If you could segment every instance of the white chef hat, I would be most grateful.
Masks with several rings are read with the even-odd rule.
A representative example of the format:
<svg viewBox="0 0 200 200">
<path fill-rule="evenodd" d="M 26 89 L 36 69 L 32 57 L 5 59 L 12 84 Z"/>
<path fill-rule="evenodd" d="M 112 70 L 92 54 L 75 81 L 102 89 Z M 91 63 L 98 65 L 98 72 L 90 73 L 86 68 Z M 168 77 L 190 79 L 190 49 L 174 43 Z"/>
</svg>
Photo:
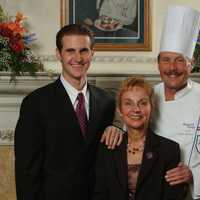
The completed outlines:
<svg viewBox="0 0 200 200">
<path fill-rule="evenodd" d="M 200 12 L 189 7 L 183 6 L 171 6 L 168 8 L 167 15 L 165 21 L 164 27 L 161 38 L 160 52 L 167 52 L 165 51 L 180 53 L 187 57 L 191 59 L 192 58 L 195 47 L 197 41 L 198 35 L 200 28 Z"/>
</svg>

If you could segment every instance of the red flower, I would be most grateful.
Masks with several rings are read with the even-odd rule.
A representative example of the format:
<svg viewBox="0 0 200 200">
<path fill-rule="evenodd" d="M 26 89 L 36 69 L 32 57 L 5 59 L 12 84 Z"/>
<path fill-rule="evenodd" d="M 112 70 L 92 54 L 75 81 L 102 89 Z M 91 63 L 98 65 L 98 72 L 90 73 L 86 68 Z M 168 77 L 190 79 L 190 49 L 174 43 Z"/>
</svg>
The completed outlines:
<svg viewBox="0 0 200 200">
<path fill-rule="evenodd" d="M 11 38 L 13 37 L 13 31 L 6 27 L 2 26 L 0 28 L 0 35 L 4 37 Z"/>
<path fill-rule="evenodd" d="M 22 41 L 10 41 L 10 47 L 14 52 L 19 53 L 24 49 L 24 45 Z"/>
<path fill-rule="evenodd" d="M 23 36 L 18 33 L 14 35 L 13 39 L 17 41 L 18 40 L 22 40 L 23 38 L 21 37 Z"/>
</svg>

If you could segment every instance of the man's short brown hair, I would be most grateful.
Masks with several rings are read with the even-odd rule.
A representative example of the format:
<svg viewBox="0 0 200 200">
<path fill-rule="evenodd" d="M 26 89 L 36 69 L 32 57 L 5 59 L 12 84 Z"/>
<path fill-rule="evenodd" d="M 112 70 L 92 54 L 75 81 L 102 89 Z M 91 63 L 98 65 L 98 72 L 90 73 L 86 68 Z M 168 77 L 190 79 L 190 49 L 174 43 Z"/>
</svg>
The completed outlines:
<svg viewBox="0 0 200 200">
<path fill-rule="evenodd" d="M 84 25 L 74 24 L 71 24 L 67 25 L 63 27 L 57 32 L 56 39 L 56 45 L 58 50 L 61 51 L 63 46 L 62 41 L 63 37 L 66 36 L 75 35 L 79 35 L 88 36 L 90 38 L 91 46 L 91 50 L 94 47 L 95 41 L 93 32 L 86 26 Z"/>
</svg>

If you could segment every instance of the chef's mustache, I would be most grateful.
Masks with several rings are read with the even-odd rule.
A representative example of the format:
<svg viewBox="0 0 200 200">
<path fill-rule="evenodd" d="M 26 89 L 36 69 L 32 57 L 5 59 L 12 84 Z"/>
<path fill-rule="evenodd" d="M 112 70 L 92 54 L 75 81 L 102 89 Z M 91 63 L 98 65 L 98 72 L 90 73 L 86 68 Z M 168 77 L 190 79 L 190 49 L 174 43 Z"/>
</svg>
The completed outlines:
<svg viewBox="0 0 200 200">
<path fill-rule="evenodd" d="M 171 70 L 169 70 L 164 73 L 169 76 L 172 75 L 178 76 L 182 74 L 182 73 L 178 71 L 175 69 Z"/>
</svg>

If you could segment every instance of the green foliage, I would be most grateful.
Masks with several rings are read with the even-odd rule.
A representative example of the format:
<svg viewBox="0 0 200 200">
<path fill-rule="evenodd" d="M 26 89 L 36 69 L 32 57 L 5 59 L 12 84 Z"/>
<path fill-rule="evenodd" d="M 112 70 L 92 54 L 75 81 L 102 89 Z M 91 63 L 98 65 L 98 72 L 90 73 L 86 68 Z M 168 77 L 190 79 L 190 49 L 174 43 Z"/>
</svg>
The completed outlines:
<svg viewBox="0 0 200 200">
<path fill-rule="evenodd" d="M 200 72 L 200 44 L 198 41 L 197 43 L 194 54 L 195 62 L 192 72 L 192 73 L 199 72 Z"/>
<path fill-rule="evenodd" d="M 25 74 L 23 73 L 27 73 L 30 75 L 35 75 L 35 74 L 37 71 L 42 70 L 42 64 L 40 61 L 33 53 L 29 48 L 25 47 L 22 51 L 16 52 L 12 51 L 9 45 L 8 39 L 0 36 L 0 71 L 7 71 L 11 73 L 11 81 L 14 80 L 15 80 L 15 76 L 19 76 Z"/>
</svg>

